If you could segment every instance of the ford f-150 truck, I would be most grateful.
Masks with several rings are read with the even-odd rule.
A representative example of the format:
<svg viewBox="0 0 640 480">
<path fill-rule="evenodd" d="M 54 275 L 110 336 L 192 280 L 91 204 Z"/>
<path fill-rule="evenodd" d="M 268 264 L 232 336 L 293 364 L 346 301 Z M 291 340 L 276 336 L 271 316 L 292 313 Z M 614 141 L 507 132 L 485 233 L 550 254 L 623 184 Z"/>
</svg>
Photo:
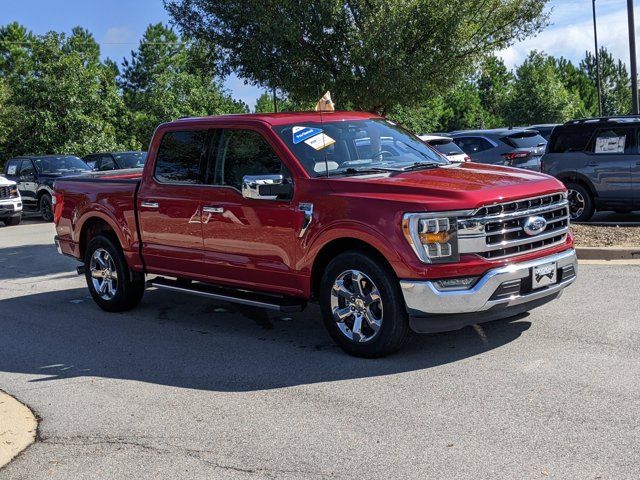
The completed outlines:
<svg viewBox="0 0 640 480">
<path fill-rule="evenodd" d="M 318 301 L 329 334 L 347 353 L 375 358 L 398 350 L 411 331 L 423 333 L 453 330 L 472 324 L 519 315 L 556 298 L 576 279 L 576 257 L 569 228 L 569 214 L 565 187 L 551 176 L 523 170 L 472 163 L 451 163 L 411 133 L 385 118 L 358 112 L 312 112 L 221 116 L 183 119 L 159 126 L 154 134 L 144 169 L 92 173 L 55 181 L 56 242 L 61 253 L 80 259 L 92 298 L 106 311 L 123 311 L 137 306 L 147 286 L 287 312 L 301 310 L 310 301 Z"/>
</svg>

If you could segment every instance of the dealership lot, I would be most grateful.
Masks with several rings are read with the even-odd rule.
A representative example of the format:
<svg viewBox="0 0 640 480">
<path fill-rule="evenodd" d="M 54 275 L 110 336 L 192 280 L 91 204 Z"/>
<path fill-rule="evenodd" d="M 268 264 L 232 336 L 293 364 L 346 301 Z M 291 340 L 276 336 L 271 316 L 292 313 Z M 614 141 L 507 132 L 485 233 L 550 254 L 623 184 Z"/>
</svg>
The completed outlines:
<svg viewBox="0 0 640 480">
<path fill-rule="evenodd" d="M 39 441 L 0 473 L 0 479 L 130 478 L 133 472 L 137 478 L 528 478 L 633 479 L 640 475 L 640 316 L 637 306 L 640 266 L 581 265 L 579 280 L 561 299 L 516 320 L 496 322 L 451 333 L 418 337 L 401 353 L 378 361 L 349 358 L 333 344 L 321 323 L 316 307 L 290 317 L 245 310 L 199 298 L 150 290 L 138 309 L 122 315 L 101 312 L 89 298 L 83 279 L 74 274 L 75 262 L 55 253 L 53 225 L 31 220 L 17 227 L 0 227 L 0 387 L 31 407 L 41 418 Z"/>
</svg>

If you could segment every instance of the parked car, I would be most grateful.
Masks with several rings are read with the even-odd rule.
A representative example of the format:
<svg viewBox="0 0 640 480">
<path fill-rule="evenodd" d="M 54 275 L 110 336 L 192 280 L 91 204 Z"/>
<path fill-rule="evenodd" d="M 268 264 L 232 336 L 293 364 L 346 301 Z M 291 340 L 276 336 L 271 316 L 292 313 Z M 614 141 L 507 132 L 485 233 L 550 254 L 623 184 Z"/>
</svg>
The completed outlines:
<svg viewBox="0 0 640 480">
<path fill-rule="evenodd" d="M 596 210 L 613 210 L 619 213 L 626 213 L 635 209 L 640 209 L 640 169 L 638 137 L 640 133 L 640 116 L 635 116 L 594 118 L 571 121 L 554 129 L 549 143 L 547 153 L 542 157 L 541 170 L 561 180 L 568 187 L 571 217 L 574 221 L 583 222 L 589 220 Z"/>
<path fill-rule="evenodd" d="M 552 132 L 555 127 L 560 124 L 539 124 L 537 125 L 533 125 L 525 127 L 521 129 L 537 131 L 548 143 Z"/>
<path fill-rule="evenodd" d="M 540 158 L 544 152 L 547 141 L 536 132 L 522 129 L 505 129 L 457 131 L 450 134 L 456 144 L 475 162 L 516 167 L 530 170 L 539 171 Z"/>
<path fill-rule="evenodd" d="M 78 273 L 84 273 L 92 299 L 105 311 L 125 311 L 139 304 L 147 286 L 287 312 L 300 310 L 310 301 L 318 301 L 329 334 L 345 351 L 358 356 L 378 357 L 400 349 L 410 330 L 421 333 L 445 331 L 526 312 L 558 297 L 576 279 L 576 257 L 569 229 L 566 190 L 558 180 L 539 173 L 473 163 L 450 163 L 418 138 L 383 118 L 359 112 L 309 112 L 223 116 L 179 120 L 159 126 L 154 133 L 144 169 L 140 172 L 100 172 L 56 180 L 55 240 L 60 252 L 84 262 Z M 395 155 L 387 151 L 382 139 L 389 139 L 398 147 Z"/>
<path fill-rule="evenodd" d="M 454 143 L 451 137 L 439 135 L 420 135 L 419 138 L 424 141 L 453 162 L 460 162 L 471 161 L 471 158 Z"/>
<path fill-rule="evenodd" d="M 111 152 L 91 154 L 82 159 L 93 169 L 97 171 L 102 171 L 122 169 L 137 168 L 143 167 L 146 159 L 147 152 L 141 151 L 128 151 L 124 152 Z"/>
<path fill-rule="evenodd" d="M 0 175 L 0 219 L 6 226 L 14 226 L 20 223 L 22 216 L 22 201 L 16 183 L 11 181 Z"/>
<path fill-rule="evenodd" d="M 43 156 L 28 156 L 12 158 L 5 165 L 4 174 L 7 178 L 17 183 L 25 211 L 39 211 L 45 221 L 53 221 L 52 203 L 53 193 L 53 184 L 56 178 L 66 175 L 90 171 L 90 167 L 78 157 L 69 155 L 47 155 Z"/>
</svg>

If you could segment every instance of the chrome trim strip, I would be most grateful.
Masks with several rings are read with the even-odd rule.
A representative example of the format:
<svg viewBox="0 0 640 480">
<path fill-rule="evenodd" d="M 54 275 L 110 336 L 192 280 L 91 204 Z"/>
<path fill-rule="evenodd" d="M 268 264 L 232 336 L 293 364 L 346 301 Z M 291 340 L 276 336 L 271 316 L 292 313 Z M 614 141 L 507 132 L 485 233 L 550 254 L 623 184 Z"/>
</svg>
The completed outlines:
<svg viewBox="0 0 640 480">
<path fill-rule="evenodd" d="M 451 290 L 439 291 L 433 281 L 401 280 L 400 285 L 409 312 L 419 312 L 426 315 L 447 314 L 457 314 L 478 312 L 490 309 L 496 306 L 508 307 L 533 301 L 551 295 L 557 294 L 576 280 L 576 276 L 548 287 L 523 295 L 514 295 L 505 299 L 489 300 L 502 283 L 512 280 L 529 278 L 530 272 L 533 267 L 555 262 L 558 269 L 571 265 L 577 270 L 577 258 L 574 248 L 563 252 L 529 261 L 505 266 L 487 271 L 472 288 L 465 290 Z"/>
</svg>

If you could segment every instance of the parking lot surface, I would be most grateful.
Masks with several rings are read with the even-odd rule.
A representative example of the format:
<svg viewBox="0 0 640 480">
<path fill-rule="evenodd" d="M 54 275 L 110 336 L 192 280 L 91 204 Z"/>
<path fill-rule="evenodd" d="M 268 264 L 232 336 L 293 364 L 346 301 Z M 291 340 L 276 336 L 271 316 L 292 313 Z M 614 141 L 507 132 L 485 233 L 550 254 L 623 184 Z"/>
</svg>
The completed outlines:
<svg viewBox="0 0 640 480">
<path fill-rule="evenodd" d="M 638 310 L 640 266 L 581 265 L 580 278 L 561 299 L 516 320 L 495 322 L 450 333 L 416 337 L 401 353 L 378 361 L 351 358 L 335 347 L 322 326 L 317 308 L 288 317 L 246 310 L 200 298 L 150 290 L 138 309 L 124 314 L 108 314 L 99 310 L 89 298 L 83 279 L 74 274 L 76 263 L 55 253 L 52 225 L 29 221 L 17 227 L 0 227 L 0 387 L 31 407 L 41 418 L 38 441 L 0 473 L 0 479 L 306 478 L 631 479 L 640 478 L 640 315 Z"/>
</svg>

